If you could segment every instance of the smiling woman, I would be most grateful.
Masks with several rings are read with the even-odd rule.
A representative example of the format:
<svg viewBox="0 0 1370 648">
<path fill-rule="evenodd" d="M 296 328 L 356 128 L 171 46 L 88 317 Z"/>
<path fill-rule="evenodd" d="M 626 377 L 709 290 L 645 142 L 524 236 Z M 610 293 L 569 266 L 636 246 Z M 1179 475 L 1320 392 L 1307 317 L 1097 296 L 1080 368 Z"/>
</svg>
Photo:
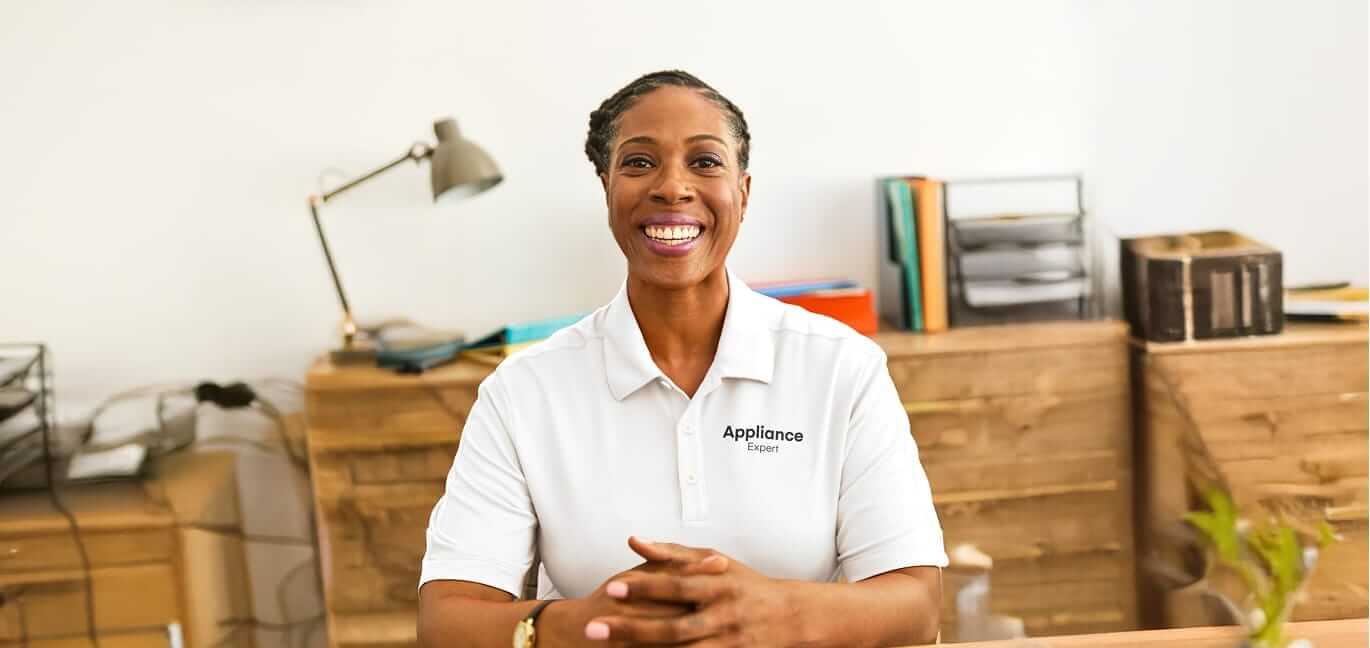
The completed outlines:
<svg viewBox="0 0 1370 648">
<path fill-rule="evenodd" d="M 420 638 L 427 646 L 506 646 L 512 632 L 516 648 L 581 645 L 902 645 L 929 641 L 937 634 L 941 568 L 947 561 L 926 478 L 880 347 L 841 324 L 759 295 L 729 273 L 725 263 L 745 217 L 751 187 L 749 130 L 741 110 L 705 83 L 682 71 L 644 75 L 617 92 L 592 113 L 585 150 L 603 187 L 610 230 L 626 260 L 627 276 L 617 298 L 585 319 L 506 361 L 480 386 L 443 494 L 431 516 L 420 590 Z M 512 600 L 537 551 L 542 560 L 537 601 Z"/>
</svg>

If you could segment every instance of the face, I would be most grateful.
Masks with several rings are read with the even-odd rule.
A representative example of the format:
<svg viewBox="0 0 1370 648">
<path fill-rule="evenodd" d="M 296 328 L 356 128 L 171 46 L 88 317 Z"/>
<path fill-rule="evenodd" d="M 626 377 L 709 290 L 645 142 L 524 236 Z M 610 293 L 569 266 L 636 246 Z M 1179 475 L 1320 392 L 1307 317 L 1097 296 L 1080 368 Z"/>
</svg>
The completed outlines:
<svg viewBox="0 0 1370 648">
<path fill-rule="evenodd" d="M 607 172 L 601 176 L 605 191 L 611 231 L 627 259 L 631 278 L 661 287 L 678 289 L 694 286 L 721 269 L 735 239 L 746 209 L 751 177 L 739 168 L 737 143 L 730 132 L 723 111 L 693 89 L 668 86 L 650 92 L 620 116 Z"/>
</svg>

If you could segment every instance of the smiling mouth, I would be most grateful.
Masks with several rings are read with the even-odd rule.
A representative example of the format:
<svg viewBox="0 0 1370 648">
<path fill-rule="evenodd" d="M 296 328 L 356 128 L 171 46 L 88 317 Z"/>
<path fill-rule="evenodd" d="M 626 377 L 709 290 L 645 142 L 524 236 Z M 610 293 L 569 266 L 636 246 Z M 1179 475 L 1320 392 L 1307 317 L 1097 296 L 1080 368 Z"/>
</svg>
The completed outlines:
<svg viewBox="0 0 1370 648">
<path fill-rule="evenodd" d="M 673 225 L 667 226 L 649 225 L 642 228 L 646 236 L 654 241 L 670 246 L 683 245 L 698 238 L 702 232 L 703 228 L 697 225 Z"/>
</svg>

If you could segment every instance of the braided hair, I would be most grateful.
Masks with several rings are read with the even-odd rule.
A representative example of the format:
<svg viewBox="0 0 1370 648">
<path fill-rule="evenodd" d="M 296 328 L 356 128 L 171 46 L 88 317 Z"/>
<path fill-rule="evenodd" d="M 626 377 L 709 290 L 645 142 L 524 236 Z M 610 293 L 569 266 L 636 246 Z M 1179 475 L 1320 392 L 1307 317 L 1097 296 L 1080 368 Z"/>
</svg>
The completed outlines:
<svg viewBox="0 0 1370 648">
<path fill-rule="evenodd" d="M 590 114 L 589 129 L 585 146 L 586 155 L 593 164 L 597 175 L 607 173 L 611 154 L 611 144 L 617 133 L 619 119 L 623 113 L 635 105 L 640 98 L 662 86 L 675 86 L 695 89 L 705 98 L 714 103 L 723 113 L 738 145 L 739 168 L 743 171 L 747 170 L 750 148 L 750 135 L 744 115 L 736 105 L 700 79 L 686 72 L 677 69 L 650 73 L 637 78 L 605 100 Z"/>
</svg>

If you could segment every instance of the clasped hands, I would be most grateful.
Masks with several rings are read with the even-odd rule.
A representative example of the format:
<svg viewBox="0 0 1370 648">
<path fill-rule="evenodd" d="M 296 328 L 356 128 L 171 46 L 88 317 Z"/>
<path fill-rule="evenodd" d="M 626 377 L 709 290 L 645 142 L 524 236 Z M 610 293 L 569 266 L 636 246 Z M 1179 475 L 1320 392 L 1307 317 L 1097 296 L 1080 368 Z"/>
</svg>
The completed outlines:
<svg viewBox="0 0 1370 648">
<path fill-rule="evenodd" d="M 592 644 L 620 646 L 656 645 L 715 646 L 768 646 L 793 645 L 798 637 L 800 614 L 793 597 L 781 581 L 773 580 L 716 551 L 667 543 L 656 543 L 632 537 L 628 545 L 647 562 L 634 569 L 613 576 L 588 597 L 579 600 L 579 618 L 588 620 L 583 626 L 583 637 Z"/>
</svg>

